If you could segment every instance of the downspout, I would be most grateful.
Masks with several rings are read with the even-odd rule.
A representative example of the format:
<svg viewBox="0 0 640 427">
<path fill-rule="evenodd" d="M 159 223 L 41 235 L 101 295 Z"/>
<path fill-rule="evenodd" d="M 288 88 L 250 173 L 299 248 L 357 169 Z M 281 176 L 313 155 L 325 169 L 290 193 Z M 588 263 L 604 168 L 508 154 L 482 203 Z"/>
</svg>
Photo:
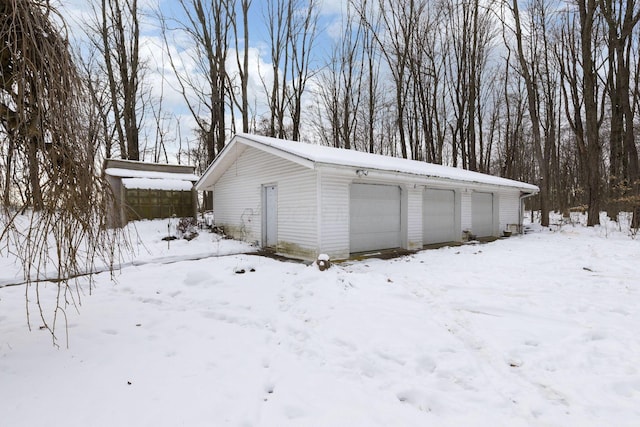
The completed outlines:
<svg viewBox="0 0 640 427">
<path fill-rule="evenodd" d="M 524 199 L 531 197 L 536 195 L 537 193 L 534 192 L 530 193 L 521 192 L 521 194 L 519 198 L 520 202 L 519 213 L 519 226 L 518 224 L 519 231 L 518 229 L 519 234 L 523 234 L 524 209 Z"/>
<path fill-rule="evenodd" d="M 320 254 L 324 253 L 322 222 L 322 208 L 323 204 L 322 195 L 322 181 L 323 175 L 320 169 L 316 169 L 316 217 L 316 233 L 317 231 L 315 256 L 316 260 Z"/>
</svg>

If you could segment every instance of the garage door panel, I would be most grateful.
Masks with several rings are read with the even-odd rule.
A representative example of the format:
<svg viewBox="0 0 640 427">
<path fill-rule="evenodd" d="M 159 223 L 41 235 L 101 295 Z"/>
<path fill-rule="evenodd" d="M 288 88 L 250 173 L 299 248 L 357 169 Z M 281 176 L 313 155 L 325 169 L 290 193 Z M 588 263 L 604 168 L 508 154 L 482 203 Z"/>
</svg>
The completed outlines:
<svg viewBox="0 0 640 427">
<path fill-rule="evenodd" d="M 493 218 L 494 214 L 493 205 L 493 193 L 474 192 L 472 195 L 472 233 L 479 237 L 488 237 L 493 235 Z"/>
<path fill-rule="evenodd" d="M 423 244 L 445 243 L 456 240 L 455 235 L 455 193 L 451 190 L 429 189 L 424 191 L 423 200 Z"/>
<path fill-rule="evenodd" d="M 380 233 L 384 232 L 395 233 L 400 233 L 400 227 L 397 223 L 397 216 L 391 215 L 393 216 L 368 216 L 367 219 L 352 221 L 351 228 L 351 233 Z"/>
<path fill-rule="evenodd" d="M 400 213 L 401 193 L 400 188 L 396 186 L 365 184 L 353 184 L 351 188 L 350 217 L 351 225 L 350 229 L 351 247 L 351 252 L 359 252 L 399 247 L 401 243 L 400 237 L 401 229 Z"/>
</svg>

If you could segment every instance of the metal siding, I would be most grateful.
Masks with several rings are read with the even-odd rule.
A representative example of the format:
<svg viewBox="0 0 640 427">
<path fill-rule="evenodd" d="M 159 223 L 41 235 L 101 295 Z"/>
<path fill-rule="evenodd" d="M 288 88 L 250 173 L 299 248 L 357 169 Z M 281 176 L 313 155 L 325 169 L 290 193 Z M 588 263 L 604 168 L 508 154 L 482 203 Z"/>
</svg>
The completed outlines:
<svg viewBox="0 0 640 427">
<path fill-rule="evenodd" d="M 472 201 L 472 233 L 478 237 L 486 237 L 494 235 L 494 198 L 492 193 L 478 192 L 474 192 L 471 197 Z"/>
<path fill-rule="evenodd" d="M 455 193 L 453 190 L 433 189 L 426 189 L 424 192 L 423 207 L 423 240 L 425 244 L 442 243 L 449 242 L 457 240 L 456 234 L 455 213 Z"/>
<path fill-rule="evenodd" d="M 421 187 L 416 189 L 411 189 L 407 190 L 408 195 L 407 208 L 407 249 L 413 250 L 422 248 L 423 242 L 422 224 L 423 222 L 422 217 L 423 213 L 422 206 L 422 191 Z"/>
<path fill-rule="evenodd" d="M 465 190 L 461 192 L 461 228 L 462 232 L 471 230 L 472 224 L 472 214 L 471 191 Z"/>
<path fill-rule="evenodd" d="M 294 164 L 290 162 L 284 161 L 290 170 L 286 173 L 283 169 L 280 173 L 281 177 L 278 182 L 278 251 L 315 259 L 318 254 L 317 219 L 316 172 Z"/>
<path fill-rule="evenodd" d="M 352 184 L 350 192 L 350 252 L 357 252 L 400 247 L 402 243 L 401 236 L 401 191 L 399 186 L 368 184 Z"/>
<path fill-rule="evenodd" d="M 339 177 L 327 174 L 323 174 L 321 180 L 321 220 L 322 224 L 321 247 L 322 252 L 328 254 L 331 258 L 338 259 L 345 259 L 349 257 L 349 191 L 351 179 L 344 177 Z"/>
<path fill-rule="evenodd" d="M 519 225 L 520 219 L 520 191 L 504 191 L 500 191 L 499 221 L 499 230 L 502 231 L 509 230 L 514 231 L 513 228 L 518 229 L 517 225 Z"/>
<path fill-rule="evenodd" d="M 264 245 L 268 247 L 277 247 L 277 233 L 278 209 L 277 186 L 273 185 L 263 187 L 265 192 L 263 201 L 265 205 L 264 210 L 264 224 L 265 228 L 264 239 Z"/>
<path fill-rule="evenodd" d="M 291 245 L 284 251 L 307 251 L 306 259 L 312 257 L 308 254 L 317 252 L 316 172 L 286 160 L 253 148 L 248 148 L 225 172 L 214 187 L 214 207 L 216 224 L 222 226 L 235 238 L 262 244 L 262 193 L 264 185 L 278 185 L 278 245 Z M 295 256 L 300 253 L 291 253 Z"/>
</svg>

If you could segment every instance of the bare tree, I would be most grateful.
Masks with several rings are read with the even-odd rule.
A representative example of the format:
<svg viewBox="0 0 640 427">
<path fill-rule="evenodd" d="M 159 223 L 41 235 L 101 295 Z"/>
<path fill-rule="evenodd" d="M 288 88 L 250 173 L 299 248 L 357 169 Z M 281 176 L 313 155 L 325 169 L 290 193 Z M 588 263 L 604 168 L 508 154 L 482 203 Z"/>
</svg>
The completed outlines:
<svg viewBox="0 0 640 427">
<path fill-rule="evenodd" d="M 395 104 L 398 137 L 401 154 L 403 158 L 412 158 L 411 147 L 415 146 L 407 137 L 407 126 L 406 122 L 407 106 L 407 97 L 411 82 L 411 49 L 418 36 L 417 29 L 423 13 L 426 7 L 426 2 L 419 0 L 411 0 L 407 2 L 402 2 L 395 0 L 378 0 L 377 6 L 379 17 L 372 20 L 380 22 L 380 30 L 373 34 L 385 59 L 394 84 Z"/>
<path fill-rule="evenodd" d="M 444 77 L 445 65 L 443 52 L 439 49 L 444 46 L 441 33 L 444 14 L 445 10 L 436 3 L 433 7 L 424 9 L 419 18 L 409 60 L 411 79 L 409 100 L 410 104 L 409 109 L 413 118 L 413 134 L 409 139 L 412 145 L 413 158 L 417 160 L 423 160 L 435 163 L 442 163 L 442 155 L 446 130 L 446 111 L 444 104 L 445 81 Z"/>
<path fill-rule="evenodd" d="M 98 50 L 92 49 L 83 59 L 81 65 L 86 88 L 91 99 L 95 114 L 99 119 L 99 126 L 97 130 L 100 134 L 99 139 L 104 150 L 104 158 L 112 158 L 116 151 L 114 144 L 119 144 L 115 135 L 116 129 L 112 126 L 111 99 L 108 82 L 105 83 L 102 72 L 102 68 L 99 64 L 100 60 L 97 57 Z"/>
<path fill-rule="evenodd" d="M 292 65 L 290 102 L 288 103 L 292 122 L 292 133 L 291 138 L 294 140 L 300 140 L 300 133 L 302 121 L 302 113 L 303 97 L 308 81 L 314 74 L 311 68 L 313 57 L 313 50 L 317 35 L 317 27 L 319 12 L 319 7 L 318 0 L 307 0 L 305 5 L 296 6 L 290 16 L 289 46 L 291 51 Z"/>
<path fill-rule="evenodd" d="M 549 168 L 551 161 L 550 157 L 553 151 L 553 138 L 555 138 L 555 95 L 552 91 L 551 73 L 548 53 L 549 46 L 546 34 L 549 30 L 548 26 L 547 7 L 542 0 L 534 0 L 528 8 L 527 13 L 529 17 L 528 34 L 524 34 L 523 26 L 520 16 L 518 1 L 513 0 L 510 5 L 510 10 L 514 23 L 513 30 L 519 67 L 517 69 L 523 80 L 526 89 L 528 109 L 533 141 L 533 146 L 538 172 L 538 184 L 540 188 L 540 196 L 541 223 L 544 227 L 549 225 L 549 210 L 550 177 Z M 543 120 L 547 117 L 547 127 L 543 126 Z M 548 131 L 543 137 L 542 128 Z"/>
<path fill-rule="evenodd" d="M 357 28 L 360 33 L 360 42 L 362 49 L 362 76 L 358 79 L 365 85 L 358 88 L 359 95 L 363 106 L 356 119 L 360 124 L 358 132 L 363 139 L 362 144 L 358 149 L 372 153 L 376 152 L 381 153 L 389 144 L 383 131 L 384 121 L 381 117 L 384 111 L 391 111 L 391 106 L 386 103 L 385 96 L 386 85 L 382 82 L 383 56 L 378 47 L 377 35 L 380 31 L 381 22 L 380 14 L 376 13 L 376 6 L 374 1 L 360 0 L 350 0 L 350 6 L 357 16 Z"/>
<path fill-rule="evenodd" d="M 269 108 L 269 128 L 267 134 L 273 137 L 285 138 L 285 114 L 287 110 L 287 83 L 290 61 L 287 46 L 287 28 L 286 24 L 290 9 L 290 3 L 286 0 L 276 0 L 267 3 L 266 11 L 263 11 L 269 37 L 271 50 L 272 80 L 270 86 L 263 78 L 262 82 L 268 100 Z"/>
<path fill-rule="evenodd" d="M 505 65 L 503 81 L 504 86 L 503 90 L 505 103 L 504 106 L 505 115 L 503 144 L 499 151 L 500 163 L 500 176 L 506 177 L 512 179 L 517 179 L 519 169 L 518 164 L 518 156 L 523 150 L 517 147 L 521 144 L 523 137 L 523 124 L 526 107 L 525 106 L 525 98 L 520 78 L 516 81 L 514 89 L 512 85 L 511 71 L 513 67 L 511 63 L 512 52 L 508 50 L 505 60 Z"/>
<path fill-rule="evenodd" d="M 230 21 L 233 31 L 238 71 L 238 78 L 240 82 L 240 96 L 237 95 L 235 90 L 231 90 L 231 94 L 235 105 L 239 108 L 242 118 L 242 132 L 249 132 L 249 96 L 248 92 L 249 72 L 249 54 L 250 50 L 249 43 L 249 11 L 253 0 L 240 0 L 240 5 L 242 21 L 242 27 L 239 26 L 237 14 L 234 5 L 235 1 L 230 4 L 232 17 Z M 242 54 L 242 62 L 241 60 L 239 42 L 241 38 L 243 45 Z M 234 76 L 228 76 L 231 80 L 232 87 L 234 83 Z M 242 37 L 239 36 L 241 27 L 242 31 Z"/>
<path fill-rule="evenodd" d="M 199 133 L 204 137 L 207 150 L 207 159 L 210 163 L 226 143 L 226 124 L 227 102 L 230 88 L 226 65 L 229 43 L 228 39 L 233 15 L 229 13 L 233 4 L 231 0 L 219 0 L 211 2 L 205 2 L 201 0 L 181 0 L 180 4 L 186 16 L 186 22 L 177 22 L 163 16 L 163 33 L 169 54 L 169 60 L 175 73 L 184 100 L 197 124 Z M 184 56 L 178 57 L 175 50 L 169 46 L 178 46 L 178 51 L 184 52 Z M 179 41 L 189 44 L 188 48 Z M 181 39 L 182 34 L 188 37 Z"/>
<path fill-rule="evenodd" d="M 631 84 L 631 55 L 633 43 L 632 34 L 640 19 L 640 5 L 632 1 L 599 0 L 599 9 L 606 22 L 608 30 L 607 42 L 608 48 L 608 77 L 607 81 L 611 112 L 610 123 L 609 156 L 609 192 L 610 202 L 608 208 L 609 214 L 612 218 L 616 218 L 620 204 L 613 202 L 632 194 L 640 195 L 640 174 L 634 128 L 634 116 L 632 108 Z"/>
<path fill-rule="evenodd" d="M 362 43 L 363 28 L 352 14 L 350 6 L 348 6 L 344 20 L 342 35 L 333 45 L 327 67 L 318 76 L 319 83 L 316 95 L 320 104 L 316 118 L 320 136 L 326 145 L 348 149 L 356 148 L 357 128 L 358 120 L 360 116 L 359 111 L 363 94 L 362 86 L 364 74 L 363 67 Z"/>
<path fill-rule="evenodd" d="M 271 48 L 272 80 L 270 84 L 263 79 L 263 84 L 269 105 L 269 136 L 299 140 L 302 115 L 302 103 L 307 83 L 312 75 L 311 66 L 313 48 L 317 34 L 317 24 L 319 9 L 317 0 L 276 0 L 268 3 L 264 12 Z M 287 128 L 291 129 L 290 135 L 287 135 Z M 290 127 L 286 124 L 290 119 Z"/>
<path fill-rule="evenodd" d="M 602 141 L 600 137 L 600 130 L 604 117 L 604 106 L 603 85 L 600 80 L 601 62 L 597 59 L 603 36 L 603 25 L 597 13 L 597 0 L 577 0 L 576 4 L 577 10 L 567 12 L 561 35 L 561 45 L 558 56 L 566 86 L 562 86 L 567 120 L 576 137 L 577 149 L 581 165 L 581 182 L 585 182 L 588 208 L 588 226 L 600 224 L 599 216 L 602 200 Z"/>
<path fill-rule="evenodd" d="M 197 124 L 198 141 L 206 148 L 195 152 L 206 152 L 206 164 L 211 163 L 215 157 L 225 146 L 227 139 L 227 114 L 229 110 L 231 91 L 226 62 L 229 49 L 229 36 L 234 18 L 235 0 L 217 0 L 210 2 L 199 0 L 180 0 L 180 5 L 186 17 L 184 23 L 167 17 L 161 17 L 163 34 L 170 64 L 176 76 L 180 91 L 187 107 Z M 211 196 L 204 194 L 205 208 L 210 209 L 212 205 Z"/>
<path fill-rule="evenodd" d="M 37 178 L 28 182 L 32 196 L 25 206 L 12 206 L 17 202 L 11 198 L 0 215 L 0 249 L 6 248 L 19 256 L 23 266 L 26 289 L 28 318 L 30 323 L 29 308 L 36 304 L 41 323 L 52 332 L 54 343 L 58 343 L 55 326 L 65 321 L 67 307 L 80 304 L 80 293 L 72 277 L 91 270 L 101 261 L 108 267 L 113 266 L 117 237 L 104 226 L 109 196 L 96 168 L 97 141 L 90 97 L 85 93 L 80 75 L 70 52 L 64 20 L 48 1 L 28 0 L 7 0 L 0 3 L 0 92 L 0 126 L 2 130 L 0 145 L 13 144 L 13 164 L 17 169 L 26 169 Z M 58 284 L 52 319 L 47 316 L 41 303 L 38 280 L 42 276 Z M 28 204 L 38 211 L 25 215 Z M 13 188 L 9 193 L 10 198 L 21 189 Z"/>
<path fill-rule="evenodd" d="M 102 98 L 99 92 L 106 90 L 108 102 L 99 103 L 105 109 L 102 114 L 106 118 L 105 141 L 109 146 L 106 153 L 113 154 L 112 146 L 118 146 L 121 159 L 140 160 L 140 144 L 139 140 L 147 92 L 143 84 L 144 79 L 145 65 L 141 58 L 140 49 L 140 13 L 137 0 L 100 0 L 99 4 L 93 3 L 93 22 L 88 27 L 87 31 L 93 50 L 98 53 L 92 63 L 98 69 L 90 74 L 95 80 L 90 83 L 94 98 Z M 106 79 L 106 85 L 101 82 Z"/>
<path fill-rule="evenodd" d="M 493 16 L 489 9 L 483 7 L 479 0 L 466 0 L 459 2 L 445 0 L 448 15 L 447 24 L 447 36 L 451 45 L 451 50 L 448 54 L 448 74 L 450 81 L 450 94 L 455 120 L 450 124 L 451 130 L 453 153 L 453 165 L 457 165 L 460 157 L 464 169 L 477 170 L 477 135 L 478 131 L 477 116 L 478 104 L 490 47 L 495 35 Z"/>
</svg>

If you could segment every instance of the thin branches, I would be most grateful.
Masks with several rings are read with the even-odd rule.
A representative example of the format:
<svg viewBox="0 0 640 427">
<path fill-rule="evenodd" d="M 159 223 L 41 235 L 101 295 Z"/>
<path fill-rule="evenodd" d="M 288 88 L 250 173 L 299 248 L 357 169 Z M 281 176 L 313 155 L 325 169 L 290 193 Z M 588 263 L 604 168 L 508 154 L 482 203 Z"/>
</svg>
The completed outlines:
<svg viewBox="0 0 640 427">
<path fill-rule="evenodd" d="M 81 301 L 77 281 L 74 287 L 68 278 L 80 272 L 91 271 L 96 264 L 102 263 L 112 266 L 118 251 L 119 235 L 106 229 L 106 211 L 110 196 L 98 173 L 96 163 L 96 134 L 91 131 L 91 104 L 71 54 L 62 19 L 48 2 L 32 0 L 5 0 L 0 5 L 0 146 L 10 148 L 11 157 L 4 158 L 14 180 L 4 182 L 3 210 L 0 214 L 0 236 L 6 240 L 6 250 L 16 253 L 22 262 L 28 307 L 30 293 L 35 286 L 36 302 L 41 320 L 57 344 L 55 330 L 59 312 L 63 315 L 67 305 L 77 305 Z M 57 277 L 58 294 L 52 320 L 48 320 L 40 295 L 39 283 L 31 283 L 40 277 Z M 23 193 L 27 195 L 23 202 L 16 196 Z"/>
</svg>

